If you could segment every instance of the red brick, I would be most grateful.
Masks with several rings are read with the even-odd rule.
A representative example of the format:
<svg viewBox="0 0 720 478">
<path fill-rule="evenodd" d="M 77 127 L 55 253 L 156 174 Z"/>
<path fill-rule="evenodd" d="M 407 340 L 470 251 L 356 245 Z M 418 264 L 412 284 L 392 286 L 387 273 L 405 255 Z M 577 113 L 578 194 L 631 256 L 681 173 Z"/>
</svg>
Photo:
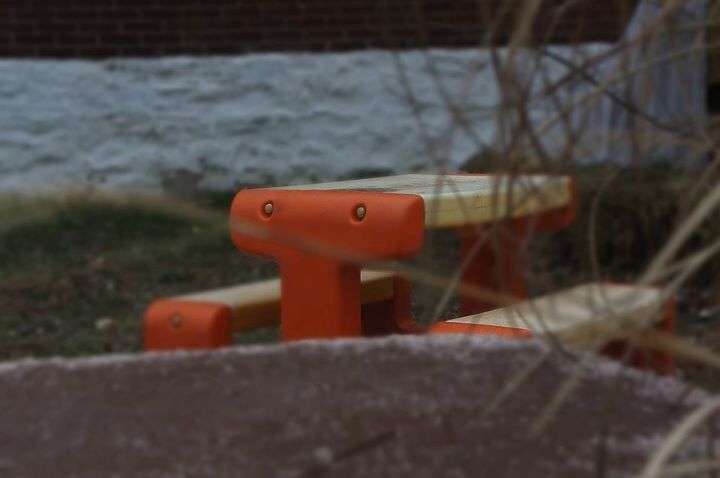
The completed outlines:
<svg viewBox="0 0 720 478">
<path fill-rule="evenodd" d="M 497 15 L 506 7 L 506 17 L 501 20 L 493 41 L 500 42 L 506 40 L 523 0 L 247 0 L 186 0 L 182 2 L 169 0 L 0 0 L 0 55 L 67 56 L 138 55 L 148 56 L 181 53 L 223 54 L 237 52 L 286 50 L 291 51 L 320 51 L 370 48 L 409 48 L 427 46 L 472 46 L 478 44 L 489 22 L 498 23 Z M 564 0 L 545 0 L 533 31 L 534 40 L 573 41 L 613 40 L 619 35 L 636 2 L 632 0 L 579 0 L 568 8 L 557 9 L 568 3 Z"/>
</svg>

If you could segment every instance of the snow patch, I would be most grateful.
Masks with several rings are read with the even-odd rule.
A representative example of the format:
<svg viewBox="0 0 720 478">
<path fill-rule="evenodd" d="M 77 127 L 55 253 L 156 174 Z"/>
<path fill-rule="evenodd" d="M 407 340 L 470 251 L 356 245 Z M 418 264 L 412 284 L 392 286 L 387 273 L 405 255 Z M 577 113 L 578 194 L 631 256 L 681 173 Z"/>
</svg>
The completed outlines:
<svg viewBox="0 0 720 478">
<path fill-rule="evenodd" d="M 0 60 L 0 191 L 87 183 L 184 191 L 194 188 L 224 188 L 274 180 L 288 182 L 334 178 L 360 171 L 402 172 L 435 168 L 446 161 L 455 167 L 496 137 L 498 89 L 486 49 L 415 51 L 398 53 L 395 61 L 391 51 L 371 51 L 331 54 L 255 54 L 232 57 L 177 57 L 157 59 L 118 59 L 95 61 Z M 604 49 L 603 44 L 578 47 L 556 47 L 552 51 L 563 56 L 588 55 Z M 458 127 L 446 101 L 460 108 L 474 138 Z M 560 64 L 549 61 L 545 73 L 550 80 L 566 72 Z M 541 118 L 547 105 L 537 105 L 530 113 Z M 401 79 L 400 70 L 407 77 L 407 85 Z"/>
</svg>

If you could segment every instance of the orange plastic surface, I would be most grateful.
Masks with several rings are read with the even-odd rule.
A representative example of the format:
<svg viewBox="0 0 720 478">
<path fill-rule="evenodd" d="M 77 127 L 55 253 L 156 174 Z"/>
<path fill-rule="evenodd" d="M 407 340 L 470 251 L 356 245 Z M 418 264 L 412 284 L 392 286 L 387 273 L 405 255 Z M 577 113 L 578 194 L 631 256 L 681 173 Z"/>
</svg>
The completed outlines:
<svg viewBox="0 0 720 478">
<path fill-rule="evenodd" d="M 428 331 L 430 334 L 469 334 L 492 335 L 508 338 L 529 338 L 533 336 L 530 330 L 522 328 L 475 324 L 439 321 L 432 325 Z"/>
<path fill-rule="evenodd" d="M 279 260 L 289 253 L 294 254 L 300 249 L 320 255 L 345 252 L 349 255 L 363 256 L 368 259 L 383 259 L 407 257 L 416 253 L 422 245 L 424 230 L 424 204 L 422 198 L 416 195 L 379 193 L 375 192 L 291 190 L 275 189 L 250 189 L 238 192 L 231 206 L 231 222 L 233 243 L 241 250 L 267 256 Z M 366 216 L 359 220 L 354 214 L 359 206 L 365 207 Z M 268 215 L 263 211 L 266 204 L 272 204 L 272 213 Z M 242 230 L 245 225 L 255 230 Z M 353 258 L 349 256 L 347 262 L 351 262 Z"/>
<path fill-rule="evenodd" d="M 568 226 L 573 222 L 577 215 L 579 208 L 579 193 L 576 181 L 571 176 L 569 179 L 569 186 L 571 190 L 571 202 L 565 207 L 549 211 L 536 215 L 527 217 L 519 220 L 524 222 L 528 231 L 545 231 L 543 232 L 558 230 Z"/>
<path fill-rule="evenodd" d="M 468 263 L 462 272 L 461 279 L 462 283 L 489 292 L 494 291 L 521 299 L 526 297 L 525 284 L 525 277 L 527 269 L 527 236 L 524 229 L 511 224 L 507 225 L 497 225 L 495 229 L 486 234 L 478 233 L 474 228 L 466 227 L 458 230 L 461 263 Z M 495 309 L 502 305 L 498 302 L 461 294 L 459 300 L 459 310 L 461 316 L 469 315 Z"/>
<path fill-rule="evenodd" d="M 360 262 L 365 260 L 409 257 L 421 249 L 424 233 L 424 204 L 420 196 L 371 192 L 253 189 L 237 193 L 231 209 L 232 240 L 240 250 L 276 259 L 281 270 L 281 336 L 283 340 L 357 336 L 362 335 L 360 292 Z M 366 214 L 360 219 L 355 212 L 361 206 Z M 271 213 L 267 213 L 267 205 L 271 205 Z"/>
<path fill-rule="evenodd" d="M 229 308 L 224 305 L 168 299 L 160 299 L 153 302 L 146 311 L 143 326 L 144 350 L 202 349 L 217 348 L 232 344 L 232 314 Z"/>
<path fill-rule="evenodd" d="M 623 341 L 613 341 L 602 349 L 604 354 L 622 361 L 637 368 L 653 371 L 661 375 L 666 375 L 674 373 L 676 364 L 674 356 L 668 352 L 642 347 L 638 347 Z M 675 335 L 676 321 L 676 302 L 674 298 L 670 298 L 667 302 L 664 319 L 656 324 L 655 329 L 661 332 L 671 335 Z"/>
<path fill-rule="evenodd" d="M 412 320 L 411 309 L 411 285 L 405 278 L 395 276 L 394 281 L 394 295 L 392 299 L 363 305 L 362 310 L 362 336 L 374 336 L 391 334 L 418 333 L 424 332 L 424 329 Z"/>
</svg>

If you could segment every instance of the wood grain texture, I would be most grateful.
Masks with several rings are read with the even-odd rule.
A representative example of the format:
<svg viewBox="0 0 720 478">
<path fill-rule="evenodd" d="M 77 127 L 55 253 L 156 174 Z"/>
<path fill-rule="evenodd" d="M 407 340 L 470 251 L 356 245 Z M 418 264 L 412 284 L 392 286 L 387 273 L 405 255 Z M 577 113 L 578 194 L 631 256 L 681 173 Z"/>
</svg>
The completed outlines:
<svg viewBox="0 0 720 478">
<path fill-rule="evenodd" d="M 570 178 L 561 176 L 527 175 L 520 176 L 498 175 L 454 175 L 409 174 L 395 176 L 284 187 L 280 189 L 320 191 L 325 190 L 362 191 L 395 194 L 409 194 L 421 196 L 425 204 L 425 228 L 450 227 L 471 224 L 480 224 L 494 222 L 502 219 L 515 218 L 559 208 L 569 205 L 573 198 L 572 188 Z"/>
<path fill-rule="evenodd" d="M 534 335 L 553 336 L 565 342 L 580 346 L 593 346 L 607 341 L 607 333 L 620 328 L 627 330 L 642 330 L 661 318 L 666 298 L 660 289 L 648 287 L 599 283 L 592 283 L 583 285 L 504 308 L 451 320 L 450 323 L 520 328 L 531 331 Z"/>
</svg>

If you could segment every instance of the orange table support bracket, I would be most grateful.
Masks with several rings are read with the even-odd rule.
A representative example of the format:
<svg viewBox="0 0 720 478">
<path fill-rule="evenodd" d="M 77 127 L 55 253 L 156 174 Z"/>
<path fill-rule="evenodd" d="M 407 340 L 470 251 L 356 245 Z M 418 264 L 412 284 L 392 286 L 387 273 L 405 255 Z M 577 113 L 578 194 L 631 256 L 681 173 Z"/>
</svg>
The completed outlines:
<svg viewBox="0 0 720 478">
<path fill-rule="evenodd" d="M 504 225 L 498 224 L 480 231 L 473 227 L 466 227 L 457 229 L 460 249 L 460 263 L 466 265 L 462 272 L 461 280 L 464 285 L 471 285 L 489 293 L 496 292 L 521 299 L 526 297 L 525 278 L 527 267 L 527 235 L 524 228 L 519 228 L 514 221 Z M 459 300 L 459 315 L 468 315 L 494 309 L 502 305 L 500 302 L 461 294 Z"/>
<path fill-rule="evenodd" d="M 362 336 L 374 336 L 391 334 L 422 333 L 425 329 L 413 321 L 411 307 L 411 283 L 406 279 L 395 276 L 394 281 L 394 295 L 392 299 L 380 302 L 363 305 L 362 310 Z"/>
<path fill-rule="evenodd" d="M 232 241 L 241 250 L 271 258 L 278 262 L 281 273 L 281 336 L 283 340 L 361 335 L 363 331 L 360 301 L 360 263 L 375 260 L 403 258 L 414 255 L 422 246 L 424 226 L 424 203 L 419 196 L 407 194 L 387 194 L 359 191 L 323 191 L 280 189 L 250 189 L 237 193 L 231 208 Z"/>
<path fill-rule="evenodd" d="M 528 267 L 527 249 L 530 237 L 534 232 L 548 232 L 561 229 L 571 224 L 577 214 L 578 196 L 576 183 L 571 179 L 570 184 L 572 200 L 567 206 L 516 219 L 508 220 L 481 227 L 475 226 L 467 226 L 456 228 L 459 241 L 460 263 L 464 265 L 461 278 L 462 283 L 490 293 L 497 292 L 501 295 L 523 299 L 527 297 L 525 286 Z M 468 315 L 488 311 L 503 306 L 500 302 L 461 294 L 459 300 L 459 315 Z"/>
</svg>

